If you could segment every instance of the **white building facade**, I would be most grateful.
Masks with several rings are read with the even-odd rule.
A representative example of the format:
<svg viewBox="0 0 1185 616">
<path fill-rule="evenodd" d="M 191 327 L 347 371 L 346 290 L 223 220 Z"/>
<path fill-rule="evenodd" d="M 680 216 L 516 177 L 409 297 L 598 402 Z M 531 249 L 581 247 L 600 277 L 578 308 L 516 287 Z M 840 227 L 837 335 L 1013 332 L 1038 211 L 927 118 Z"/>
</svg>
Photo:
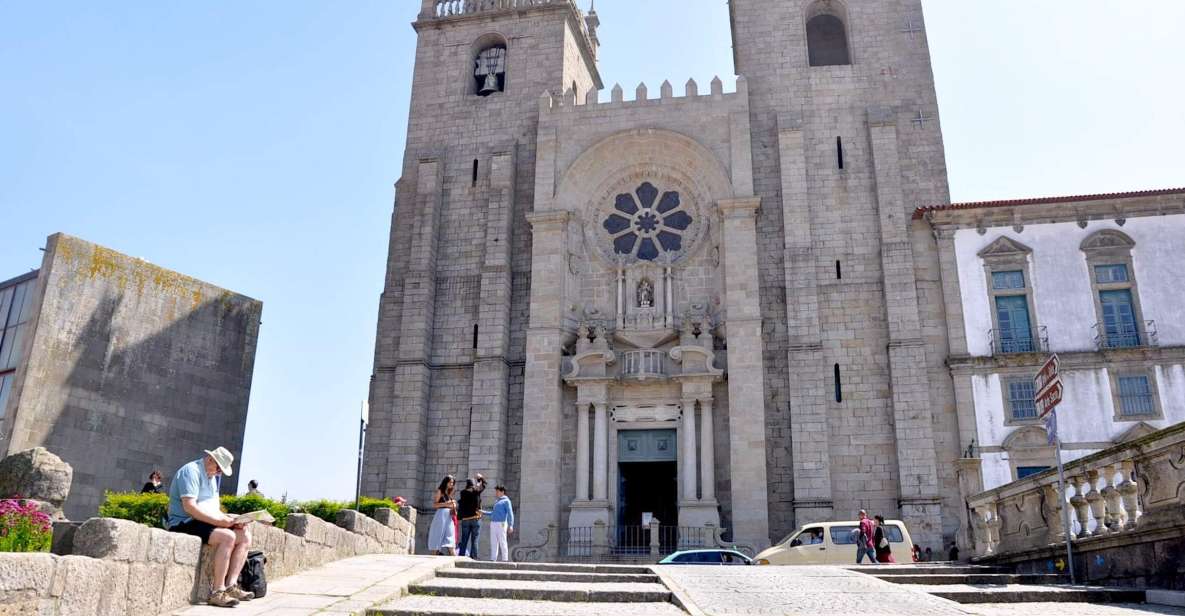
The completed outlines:
<svg viewBox="0 0 1185 616">
<path fill-rule="evenodd" d="M 1033 400 L 1033 377 L 1051 352 L 1059 355 L 1065 395 L 1057 411 L 1057 430 L 1068 461 L 1185 420 L 1185 197 L 1185 189 L 1125 194 L 952 205 L 918 210 L 938 238 L 951 341 L 950 363 L 965 449 L 963 492 L 988 489 L 1053 467 L 1056 455 Z"/>
</svg>

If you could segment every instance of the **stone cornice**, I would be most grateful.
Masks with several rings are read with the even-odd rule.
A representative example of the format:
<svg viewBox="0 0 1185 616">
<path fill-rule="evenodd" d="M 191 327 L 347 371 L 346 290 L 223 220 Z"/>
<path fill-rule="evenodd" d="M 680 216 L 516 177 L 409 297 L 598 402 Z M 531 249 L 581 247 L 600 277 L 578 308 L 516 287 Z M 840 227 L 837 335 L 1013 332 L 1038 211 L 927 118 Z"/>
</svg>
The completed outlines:
<svg viewBox="0 0 1185 616">
<path fill-rule="evenodd" d="M 755 218 L 758 211 L 761 205 L 761 197 L 757 196 L 751 197 L 741 197 L 724 199 L 718 200 L 718 206 L 726 219 L 736 219 Z"/>
<path fill-rule="evenodd" d="M 1132 218 L 1181 214 L 1185 213 L 1185 194 L 1166 193 L 1162 194 L 1105 198 L 1083 201 L 1072 199 L 1061 201 L 1037 200 L 1012 204 L 1008 202 L 943 206 L 929 209 L 919 209 L 915 217 L 924 219 L 938 232 L 960 229 L 983 229 L 997 227 L 1023 227 L 1023 225 L 1074 222 L 1084 227 L 1089 221 L 1114 220 L 1121 223 Z"/>
<path fill-rule="evenodd" d="M 1130 349 L 1111 349 L 1103 351 L 1079 351 L 1057 352 L 1063 371 L 1098 369 L 1110 366 L 1137 364 L 1161 364 L 1185 362 L 1185 346 L 1167 346 Z M 1029 371 L 1035 373 L 1049 356 L 1044 353 L 1027 353 L 999 355 L 990 357 L 962 356 L 949 356 L 946 362 L 953 376 L 981 375 L 1014 371 L 1018 372 Z"/>
<path fill-rule="evenodd" d="M 525 216 L 528 222 L 533 228 L 537 228 L 549 226 L 560 226 L 566 223 L 572 218 L 572 214 L 565 210 L 548 210 L 546 211 L 537 211 L 527 212 Z"/>
</svg>

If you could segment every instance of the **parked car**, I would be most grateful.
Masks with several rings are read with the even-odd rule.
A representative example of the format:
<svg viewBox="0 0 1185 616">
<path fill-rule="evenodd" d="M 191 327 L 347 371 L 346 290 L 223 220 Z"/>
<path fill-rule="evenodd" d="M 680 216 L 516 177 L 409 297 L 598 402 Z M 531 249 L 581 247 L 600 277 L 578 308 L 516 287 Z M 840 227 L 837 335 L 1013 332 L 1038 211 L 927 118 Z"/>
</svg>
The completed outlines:
<svg viewBox="0 0 1185 616">
<path fill-rule="evenodd" d="M 856 563 L 856 533 L 859 523 L 855 521 L 837 521 L 808 524 L 789 535 L 779 543 L 757 554 L 753 561 L 756 565 L 848 565 Z M 895 558 L 900 562 L 911 562 L 912 539 L 904 523 L 899 520 L 887 520 L 884 525 L 885 533 Z"/>
<path fill-rule="evenodd" d="M 738 551 L 718 549 L 696 549 L 678 551 L 666 557 L 657 564 L 662 565 L 752 565 L 751 559 Z"/>
</svg>

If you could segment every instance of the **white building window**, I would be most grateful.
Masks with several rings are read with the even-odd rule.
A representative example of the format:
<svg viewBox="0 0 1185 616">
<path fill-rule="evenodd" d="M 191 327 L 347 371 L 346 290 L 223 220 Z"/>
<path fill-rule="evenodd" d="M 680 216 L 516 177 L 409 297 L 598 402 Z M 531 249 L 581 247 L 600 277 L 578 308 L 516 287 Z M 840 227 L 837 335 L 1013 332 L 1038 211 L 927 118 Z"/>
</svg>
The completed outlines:
<svg viewBox="0 0 1185 616">
<path fill-rule="evenodd" d="M 1130 371 L 1111 371 L 1110 383 L 1113 395 L 1114 413 L 1114 421 L 1139 421 L 1162 418 L 1162 411 L 1157 390 L 1154 370 L 1149 368 Z"/>
<path fill-rule="evenodd" d="M 1004 379 L 1004 386 L 1007 403 L 1006 407 L 1010 415 L 1009 419 L 1014 422 L 1021 421 L 1028 421 L 1037 419 L 1037 413 L 1035 403 L 1035 394 L 1033 381 L 1027 377 Z"/>
</svg>

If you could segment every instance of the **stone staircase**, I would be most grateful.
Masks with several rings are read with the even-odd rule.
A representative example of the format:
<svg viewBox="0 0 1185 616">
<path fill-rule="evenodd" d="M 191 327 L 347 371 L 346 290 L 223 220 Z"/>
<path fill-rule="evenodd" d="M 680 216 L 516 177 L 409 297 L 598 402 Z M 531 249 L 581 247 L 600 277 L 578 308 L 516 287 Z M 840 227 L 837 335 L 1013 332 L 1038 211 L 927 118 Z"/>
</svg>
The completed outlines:
<svg viewBox="0 0 1185 616">
<path fill-rule="evenodd" d="M 850 569 L 896 584 L 905 584 L 932 595 L 964 604 L 1005 603 L 1142 603 L 1145 599 L 1145 592 L 1141 590 L 1068 585 L 1068 576 L 1053 574 L 1017 574 L 1006 568 L 969 565 L 923 564 L 919 565 L 885 565 L 854 567 Z"/>
<path fill-rule="evenodd" d="M 629 566 L 505 563 L 459 560 L 454 567 L 440 570 L 433 579 L 410 585 L 404 597 L 367 611 L 368 616 L 514 616 L 544 614 L 556 616 L 592 616 L 621 613 L 637 616 L 678 616 L 686 613 L 674 604 L 672 593 L 648 567 Z"/>
</svg>

